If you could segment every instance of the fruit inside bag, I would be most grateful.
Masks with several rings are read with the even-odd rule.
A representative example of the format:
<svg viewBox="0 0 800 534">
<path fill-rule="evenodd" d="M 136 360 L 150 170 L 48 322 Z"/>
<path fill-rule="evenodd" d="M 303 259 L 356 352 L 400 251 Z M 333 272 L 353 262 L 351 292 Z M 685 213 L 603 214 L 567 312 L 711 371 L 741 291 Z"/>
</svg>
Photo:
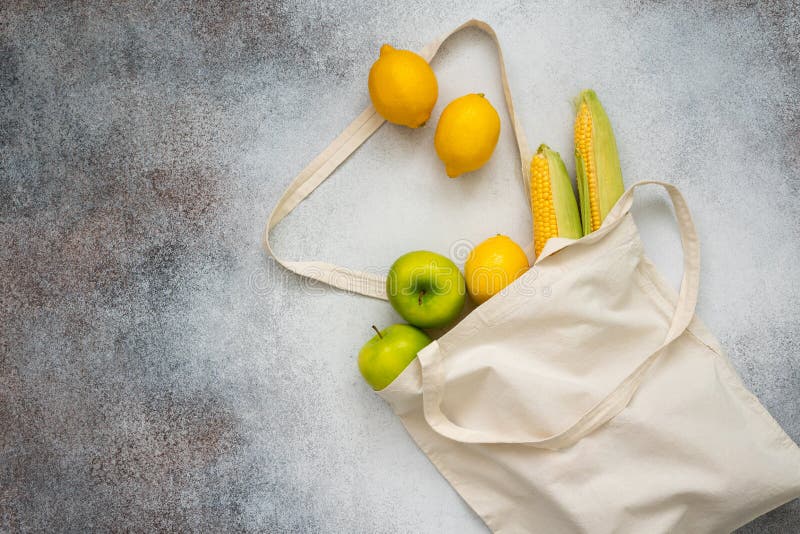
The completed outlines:
<svg viewBox="0 0 800 534">
<path fill-rule="evenodd" d="M 360 372 L 374 389 L 380 389 L 401 373 L 414 358 L 420 341 L 428 335 L 418 329 L 439 329 L 448 327 L 461 316 L 466 294 L 475 305 L 480 305 L 496 295 L 531 267 L 523 248 L 507 236 L 497 233 L 471 249 L 462 275 L 456 265 L 446 257 L 431 251 L 414 251 L 403 255 L 392 265 L 386 283 L 386 294 L 391 305 L 408 324 L 394 325 L 372 337 L 361 350 L 358 360 Z M 530 160 L 530 201 L 533 222 L 534 254 L 538 257 L 552 237 L 577 239 L 598 229 L 624 190 L 616 144 L 610 121 L 595 92 L 586 89 L 577 97 L 574 130 L 578 200 L 561 156 L 543 143 Z M 420 55 L 384 44 L 369 73 L 369 93 L 376 111 L 389 122 L 413 128 L 423 127 L 435 119 L 431 117 L 439 93 L 435 72 Z M 445 165 L 445 174 L 452 179 L 476 170 L 489 162 L 498 141 L 501 124 L 499 115 L 484 94 L 467 94 L 452 101 L 445 107 L 437 121 L 434 142 L 436 153 Z"/>
</svg>

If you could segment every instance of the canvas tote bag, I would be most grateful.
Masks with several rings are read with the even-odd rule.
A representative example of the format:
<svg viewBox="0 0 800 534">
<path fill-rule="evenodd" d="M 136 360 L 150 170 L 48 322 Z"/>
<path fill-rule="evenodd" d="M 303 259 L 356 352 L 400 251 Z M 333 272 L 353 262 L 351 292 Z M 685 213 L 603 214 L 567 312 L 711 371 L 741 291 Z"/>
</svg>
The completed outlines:
<svg viewBox="0 0 800 534">
<path fill-rule="evenodd" d="M 595 533 L 727 532 L 800 495 L 800 450 L 742 383 L 714 337 L 694 315 L 699 279 L 699 245 L 688 207 L 676 187 L 662 182 L 639 182 L 624 193 L 599 230 L 578 240 L 551 239 L 531 269 L 499 294 L 477 308 L 451 330 L 418 353 L 418 357 L 388 387 L 378 392 L 391 406 L 418 445 L 465 500 L 494 532 Z M 672 202 L 683 248 L 683 278 L 676 294 L 646 257 L 630 212 L 634 191 L 648 183 L 666 189 Z M 270 254 L 269 231 L 384 122 L 370 106 L 293 181 L 271 215 L 264 233 L 264 246 Z M 294 272 L 349 291 L 385 299 L 385 278 L 324 263 L 276 260 Z M 498 52 L 505 97 L 518 145 L 523 179 L 527 181 L 530 152 L 513 107 L 499 44 Z M 473 19 L 422 49 L 429 61 L 447 36 L 465 27 L 477 27 L 498 41 L 489 25 Z"/>
</svg>

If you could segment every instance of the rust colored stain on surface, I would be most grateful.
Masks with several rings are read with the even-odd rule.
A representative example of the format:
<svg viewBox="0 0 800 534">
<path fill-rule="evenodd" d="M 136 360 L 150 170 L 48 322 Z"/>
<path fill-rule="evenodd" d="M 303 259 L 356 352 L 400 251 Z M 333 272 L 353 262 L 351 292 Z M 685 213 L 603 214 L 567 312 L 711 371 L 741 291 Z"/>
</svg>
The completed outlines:
<svg viewBox="0 0 800 534">
<path fill-rule="evenodd" d="M 135 30 L 135 21 L 148 13 L 102 3 L 58 7 L 19 3 L 2 7 L 3 34 L 0 51 L 2 173 L 0 219 L 4 245 L 0 251 L 0 322 L 3 326 L 0 341 L 0 531 L 81 530 L 137 531 L 201 529 L 236 525 L 236 505 L 212 511 L 209 503 L 237 499 L 234 481 L 247 481 L 246 462 L 233 461 L 246 444 L 235 406 L 221 384 L 209 379 L 209 356 L 189 347 L 192 330 L 183 314 L 196 289 L 208 283 L 208 273 L 225 271 L 231 263 L 217 218 L 228 209 L 229 169 L 212 157 L 217 125 L 206 121 L 217 105 L 202 96 L 189 101 L 190 77 L 169 78 L 164 87 L 142 79 L 163 74 L 180 63 L 171 52 L 148 45 L 147 33 Z"/>
<path fill-rule="evenodd" d="M 216 184 L 214 178 L 209 172 L 195 169 L 181 173 L 172 172 L 162 169 L 157 169 L 147 173 L 146 177 L 151 184 L 157 199 L 166 209 L 179 217 L 183 217 L 193 222 L 205 219 L 211 214 L 219 199 L 214 190 Z"/>
</svg>

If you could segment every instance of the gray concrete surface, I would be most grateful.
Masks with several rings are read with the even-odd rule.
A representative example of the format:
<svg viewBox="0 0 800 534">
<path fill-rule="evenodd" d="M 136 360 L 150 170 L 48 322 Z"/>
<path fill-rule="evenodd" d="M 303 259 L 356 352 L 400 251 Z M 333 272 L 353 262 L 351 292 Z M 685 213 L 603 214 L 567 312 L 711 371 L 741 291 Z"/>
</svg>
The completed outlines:
<svg viewBox="0 0 800 534">
<path fill-rule="evenodd" d="M 366 74 L 382 42 L 413 48 L 472 16 L 494 23 L 505 46 L 516 103 L 532 143 L 545 141 L 565 155 L 571 154 L 571 99 L 584 86 L 597 89 L 616 127 L 626 181 L 657 177 L 680 185 L 694 210 L 704 249 L 700 314 L 718 335 L 746 382 L 795 441 L 800 440 L 800 200 L 800 9 L 797 2 L 615 2 L 590 7 L 576 2 L 203 2 L 32 2 L 9 0 L 0 5 L 0 211 L 2 228 L 0 318 L 0 532 L 66 531 L 485 532 L 485 528 L 411 442 L 387 407 L 362 383 L 354 361 L 373 324 L 387 325 L 398 318 L 386 303 L 312 287 L 281 270 L 258 246 L 266 215 L 289 180 L 367 104 Z M 489 39 L 472 30 L 450 40 L 433 64 L 442 87 L 434 117 L 451 98 L 472 91 L 485 92 L 502 113 L 501 145 L 485 169 L 456 181 L 446 180 L 431 146 L 434 123 L 416 131 L 387 126 L 276 231 L 276 248 L 288 257 L 325 259 L 359 268 L 385 269 L 397 255 L 417 247 L 447 252 L 453 243 L 503 232 L 522 242 L 530 241 L 529 216 L 513 163 L 514 153 Z M 635 211 L 651 256 L 675 281 L 679 273 L 678 241 L 664 202 L 647 196 Z M 800 531 L 800 504 L 795 500 L 740 531 L 782 533 Z"/>
</svg>

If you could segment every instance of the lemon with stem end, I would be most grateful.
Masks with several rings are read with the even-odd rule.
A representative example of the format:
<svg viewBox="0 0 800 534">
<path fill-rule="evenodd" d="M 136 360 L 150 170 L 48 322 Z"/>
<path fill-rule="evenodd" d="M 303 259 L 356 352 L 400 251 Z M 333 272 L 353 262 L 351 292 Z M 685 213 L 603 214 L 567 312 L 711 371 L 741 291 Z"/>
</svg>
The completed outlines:
<svg viewBox="0 0 800 534">
<path fill-rule="evenodd" d="M 467 289 L 473 301 L 479 305 L 498 293 L 527 271 L 530 267 L 526 254 L 520 246 L 507 236 L 499 234 L 487 239 L 478 245 L 470 252 L 464 267 Z"/>
<path fill-rule="evenodd" d="M 378 113 L 389 122 L 414 128 L 420 127 L 429 119 L 438 97 L 438 84 L 435 74 L 425 59 L 412 51 L 396 49 L 385 43 L 381 48 L 379 58 L 373 65 L 368 76 L 368 88 L 373 105 Z"/>
<path fill-rule="evenodd" d="M 434 139 L 436 152 L 445 165 L 446 174 L 452 178 L 479 169 L 490 159 L 498 141 L 500 130 L 500 119 L 496 110 L 485 96 L 481 94 L 469 94 L 458 98 L 449 103 L 443 111 L 439 120 Z"/>
</svg>

